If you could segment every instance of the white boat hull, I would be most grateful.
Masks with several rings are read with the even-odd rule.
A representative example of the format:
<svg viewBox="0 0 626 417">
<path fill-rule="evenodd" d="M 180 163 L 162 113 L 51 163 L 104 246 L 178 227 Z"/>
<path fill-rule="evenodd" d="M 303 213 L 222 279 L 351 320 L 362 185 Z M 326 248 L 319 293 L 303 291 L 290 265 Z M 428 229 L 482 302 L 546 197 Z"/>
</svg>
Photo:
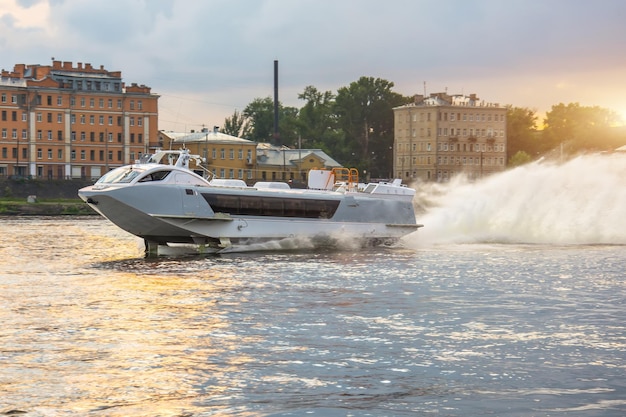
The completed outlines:
<svg viewBox="0 0 626 417">
<path fill-rule="evenodd" d="M 196 175 L 167 168 L 173 172 L 163 176 L 163 170 L 153 174 L 157 180 L 141 181 L 141 176 L 128 184 L 104 183 L 81 189 L 78 195 L 95 210 L 121 228 L 144 239 L 148 247 L 173 243 L 193 244 L 220 250 L 236 245 L 290 239 L 305 239 L 324 242 L 335 239 L 346 239 L 365 244 L 392 242 L 420 227 L 416 222 L 411 196 L 379 195 L 347 191 L 340 192 L 321 190 L 277 190 L 248 187 L 222 187 L 214 186 L 190 175 Z M 139 167 L 130 167 L 126 173 L 138 176 Z M 144 176 L 152 171 L 146 169 Z"/>
</svg>

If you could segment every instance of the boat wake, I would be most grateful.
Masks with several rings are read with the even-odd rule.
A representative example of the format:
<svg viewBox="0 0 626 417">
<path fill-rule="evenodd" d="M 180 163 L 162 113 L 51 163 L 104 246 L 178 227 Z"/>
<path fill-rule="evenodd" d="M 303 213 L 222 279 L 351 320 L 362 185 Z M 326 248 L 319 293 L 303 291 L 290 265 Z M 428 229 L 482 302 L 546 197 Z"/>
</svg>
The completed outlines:
<svg viewBox="0 0 626 417">
<path fill-rule="evenodd" d="M 403 239 L 406 246 L 415 247 L 451 243 L 517 243 L 540 244 L 626 244 L 626 156 L 615 154 L 611 155 L 584 155 L 563 163 L 535 162 L 471 183 L 461 175 L 446 183 L 423 184 L 417 187 L 415 203 L 423 208 L 423 214 L 418 214 L 418 219 L 425 227 Z"/>
</svg>

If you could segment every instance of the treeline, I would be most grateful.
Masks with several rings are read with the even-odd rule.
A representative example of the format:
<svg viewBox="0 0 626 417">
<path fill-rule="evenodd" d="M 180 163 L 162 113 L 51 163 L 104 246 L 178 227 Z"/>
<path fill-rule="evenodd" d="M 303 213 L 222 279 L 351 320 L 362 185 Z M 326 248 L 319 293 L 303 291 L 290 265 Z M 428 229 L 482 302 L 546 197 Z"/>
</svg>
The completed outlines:
<svg viewBox="0 0 626 417">
<path fill-rule="evenodd" d="M 542 130 L 537 130 L 538 118 L 536 111 L 527 108 L 509 107 L 507 113 L 507 133 L 508 145 L 507 154 L 509 165 L 513 166 L 521 164 L 551 153 L 571 155 L 588 152 L 612 151 L 618 147 L 626 144 L 626 129 L 615 127 L 623 122 L 617 113 L 611 110 L 595 106 L 582 106 L 578 103 L 565 104 L 561 103 L 552 107 L 542 122 Z"/>
<path fill-rule="evenodd" d="M 413 98 L 393 92 L 394 82 L 372 77 L 362 77 L 346 87 L 339 88 L 336 93 L 329 91 L 322 92 L 313 86 L 307 86 L 298 98 L 304 102 L 301 108 L 283 106 L 279 102 L 279 134 L 274 134 L 274 106 L 272 98 L 256 98 L 241 112 L 235 111 L 231 117 L 226 118 L 222 132 L 257 142 L 267 142 L 291 147 L 314 148 L 322 149 L 343 165 L 366 170 L 374 177 L 388 177 L 392 171 L 394 128 L 393 108 L 412 102 Z M 562 148 L 571 153 L 586 150 L 609 150 L 621 145 L 626 139 L 615 134 L 611 128 L 619 119 L 615 112 L 598 107 L 584 107 L 575 103 L 554 105 L 543 122 L 544 130 L 537 130 L 538 116 L 534 110 L 509 106 L 507 118 L 508 155 L 509 163 L 514 165 L 528 161 L 549 152 L 556 147 Z"/>
</svg>

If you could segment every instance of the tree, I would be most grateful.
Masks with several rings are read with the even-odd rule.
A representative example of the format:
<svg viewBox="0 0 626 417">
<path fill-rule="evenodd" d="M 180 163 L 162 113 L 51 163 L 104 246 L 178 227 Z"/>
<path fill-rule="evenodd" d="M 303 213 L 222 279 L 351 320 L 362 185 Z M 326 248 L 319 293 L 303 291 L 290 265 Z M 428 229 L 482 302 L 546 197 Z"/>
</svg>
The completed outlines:
<svg viewBox="0 0 626 417">
<path fill-rule="evenodd" d="M 536 132 L 536 125 L 537 117 L 535 111 L 527 108 L 523 108 L 507 106 L 507 161 L 511 161 L 512 157 L 522 151 L 530 155 L 537 155 L 540 151 L 540 145 Z"/>
<path fill-rule="evenodd" d="M 284 144 L 293 144 L 297 142 L 298 121 L 297 123 L 298 109 L 294 107 L 284 107 L 279 102 L 279 138 L 274 138 L 274 109 L 273 100 L 269 97 L 264 98 L 257 98 L 244 109 L 243 115 L 250 120 L 251 128 L 250 140 L 257 142 L 270 142 L 277 145 Z"/>
<path fill-rule="evenodd" d="M 387 176 L 391 171 L 392 163 L 391 158 L 393 142 L 393 108 L 409 101 L 406 97 L 391 91 L 393 83 L 379 78 L 367 77 L 361 77 L 359 80 L 339 89 L 335 101 L 335 112 L 338 119 L 338 126 L 345 132 L 345 142 L 338 157 L 353 164 L 362 171 L 367 170 L 371 176 L 382 177 Z"/>
<path fill-rule="evenodd" d="M 612 140 L 611 129 L 620 119 L 614 111 L 596 106 L 592 107 L 581 106 L 577 103 L 571 103 L 567 105 L 561 103 L 553 106 L 552 110 L 546 114 L 544 134 L 545 140 L 554 147 L 561 146 L 569 153 L 574 153 L 586 150 L 611 150 L 615 145 Z"/>
<path fill-rule="evenodd" d="M 509 163 L 509 167 L 513 167 L 525 164 L 531 162 L 532 158 L 529 154 L 523 151 L 518 151 L 510 158 Z"/>
<path fill-rule="evenodd" d="M 239 111 L 235 110 L 232 116 L 225 119 L 223 129 L 222 127 L 222 132 L 230 135 L 242 138 L 248 138 L 251 136 L 252 132 L 250 120 L 241 113 Z"/>
<path fill-rule="evenodd" d="M 302 93 L 298 95 L 298 99 L 306 101 L 305 105 L 300 109 L 298 117 L 299 123 L 299 136 L 302 138 L 303 146 L 311 148 L 319 148 L 331 155 L 335 154 L 336 146 L 342 142 L 343 133 L 337 129 L 337 121 L 333 109 L 335 96 L 330 90 L 323 93 L 319 91 L 313 86 L 307 86 Z"/>
<path fill-rule="evenodd" d="M 272 142 L 273 132 L 273 116 L 274 108 L 272 99 L 269 97 L 264 98 L 256 98 L 244 109 L 243 114 L 250 122 L 251 128 L 251 134 L 249 139 L 256 142 Z"/>
</svg>

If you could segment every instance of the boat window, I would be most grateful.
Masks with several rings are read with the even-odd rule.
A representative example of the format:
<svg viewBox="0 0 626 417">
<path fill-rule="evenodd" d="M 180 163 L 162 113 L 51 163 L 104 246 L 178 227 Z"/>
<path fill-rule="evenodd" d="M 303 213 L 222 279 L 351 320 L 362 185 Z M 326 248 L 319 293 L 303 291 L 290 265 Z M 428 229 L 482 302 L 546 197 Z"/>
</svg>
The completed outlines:
<svg viewBox="0 0 626 417">
<path fill-rule="evenodd" d="M 131 167 L 120 167 L 108 172 L 99 179 L 96 183 L 100 184 L 129 183 L 143 172 L 145 170 Z"/>
<path fill-rule="evenodd" d="M 171 171 L 167 170 L 163 170 L 161 171 L 156 171 L 146 175 L 146 176 L 140 179 L 139 182 L 157 181 L 161 181 L 169 175 Z"/>
<path fill-rule="evenodd" d="M 375 189 L 377 185 L 375 184 L 368 184 L 368 185 L 363 192 L 366 193 L 372 193 Z"/>
<path fill-rule="evenodd" d="M 227 213 L 233 215 L 267 216 L 282 217 L 317 218 L 327 219 L 333 216 L 339 205 L 339 200 L 320 200 L 296 198 L 262 197 L 264 196 L 242 196 L 226 194 L 209 194 L 207 193 L 202 195 L 215 212 Z"/>
</svg>

